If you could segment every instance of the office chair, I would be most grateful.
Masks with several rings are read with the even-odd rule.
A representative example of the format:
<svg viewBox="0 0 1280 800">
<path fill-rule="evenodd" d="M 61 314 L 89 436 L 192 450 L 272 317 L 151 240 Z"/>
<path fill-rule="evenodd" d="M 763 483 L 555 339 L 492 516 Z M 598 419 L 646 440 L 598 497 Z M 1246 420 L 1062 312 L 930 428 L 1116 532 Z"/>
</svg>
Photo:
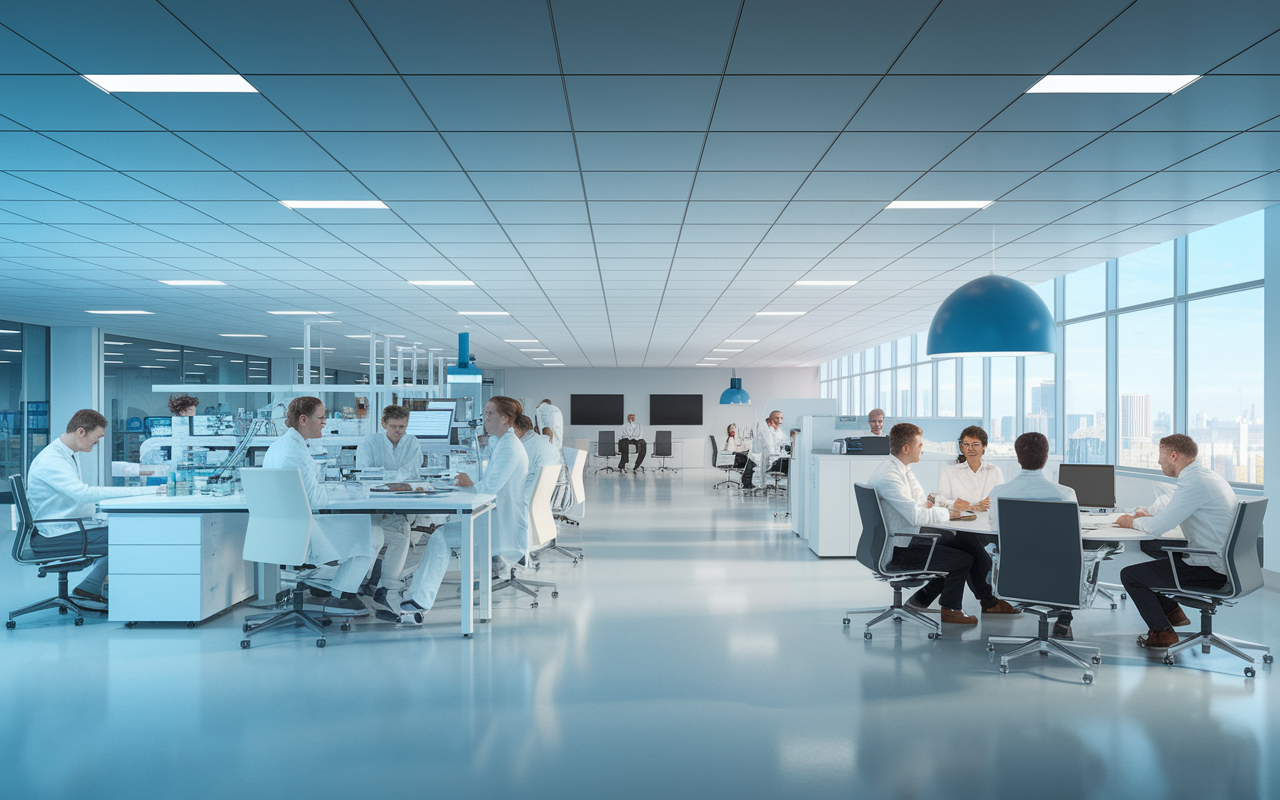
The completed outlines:
<svg viewBox="0 0 1280 800">
<path fill-rule="evenodd" d="M 660 465 L 655 472 L 667 471 L 678 472 L 678 469 L 666 466 L 666 461 L 673 457 L 672 440 L 672 431 L 656 431 L 654 447 L 653 452 L 649 455 L 653 459 L 660 460 Z"/>
<path fill-rule="evenodd" d="M 994 652 L 996 643 L 1022 645 L 1001 657 L 999 670 L 1003 674 L 1008 672 L 1010 660 L 1036 653 L 1060 657 L 1085 670 L 1082 679 L 1085 684 L 1093 683 L 1095 667 L 1102 662 L 1099 648 L 1075 642 L 1066 643 L 1050 638 L 1051 623 L 1063 614 L 1089 606 L 1092 590 L 1087 580 L 1089 567 L 1085 560 L 1080 528 L 1078 503 L 1071 501 L 1050 501 L 997 498 L 999 562 L 995 570 L 994 595 L 1039 618 L 1036 637 L 988 636 L 987 650 Z M 1087 662 L 1082 653 L 1090 654 Z"/>
<path fill-rule="evenodd" d="M 1201 629 L 1198 633 L 1180 634 L 1180 641 L 1167 649 L 1162 662 L 1172 666 L 1176 653 L 1200 643 L 1203 653 L 1209 653 L 1213 644 L 1249 663 L 1244 670 L 1245 677 L 1255 677 L 1254 658 L 1244 650 L 1260 650 L 1264 652 L 1262 659 L 1267 665 L 1273 662 L 1269 646 L 1217 634 L 1213 631 L 1212 619 L 1221 606 L 1233 606 L 1238 599 L 1262 588 L 1264 581 L 1257 547 L 1268 500 L 1264 498 L 1239 501 L 1228 540 L 1221 555 L 1227 570 L 1227 581 L 1220 589 L 1182 588 L 1176 572 L 1175 553 L 1218 555 L 1214 550 L 1188 547 L 1164 547 L 1174 571 L 1174 586 L 1161 588 L 1151 587 L 1156 592 L 1167 595 L 1177 602 L 1199 609 L 1201 614 Z"/>
<path fill-rule="evenodd" d="M 290 592 L 291 606 L 280 613 L 248 615 L 242 629 L 246 637 L 239 644 L 246 650 L 252 645 L 249 637 L 273 628 L 304 627 L 319 635 L 315 646 L 326 647 L 324 627 L 332 622 L 327 619 L 317 619 L 303 607 L 307 586 L 303 580 L 309 573 L 306 563 L 313 520 L 309 502 L 299 469 L 242 468 L 240 472 L 249 515 L 243 551 L 244 560 L 273 565 L 286 565 L 299 570 L 296 582 Z M 350 623 L 344 622 L 341 630 L 350 630 Z"/>
<path fill-rule="evenodd" d="M 596 469 L 596 473 L 603 471 L 613 472 L 617 471 L 615 467 L 611 466 L 611 460 L 619 456 L 615 444 L 614 433 L 611 431 L 600 431 L 598 434 L 598 440 L 596 458 L 601 460 L 605 463 Z"/>
<path fill-rule="evenodd" d="M 724 487 L 741 487 L 741 482 L 732 480 L 732 475 L 737 471 L 739 475 L 741 470 L 734 470 L 734 455 L 721 453 L 713 435 L 709 435 L 712 455 L 712 467 L 724 471 L 726 479 L 713 485 L 712 489 L 718 489 Z M 728 455 L 728 463 L 721 463 L 724 455 Z"/>
<path fill-rule="evenodd" d="M 585 514 L 585 502 L 582 476 L 587 454 L 583 451 L 566 447 L 563 451 L 566 462 L 567 481 L 564 485 L 557 484 L 557 493 L 553 495 L 552 506 L 554 521 L 563 522 L 577 527 Z M 583 556 L 582 547 L 562 545 L 557 531 L 555 538 L 544 552 L 556 552 L 572 559 L 575 567 Z"/>
<path fill-rule="evenodd" d="M 530 501 L 528 533 L 529 554 L 525 562 L 533 564 L 537 553 L 555 538 L 556 530 L 550 504 L 552 492 L 557 482 L 560 466 L 551 465 L 542 467 Z M 559 597 L 556 583 L 530 580 L 517 577 L 516 566 L 512 566 L 508 577 L 493 583 L 491 591 L 495 592 L 508 587 L 512 587 L 534 598 L 531 608 L 538 608 L 538 589 L 542 587 L 552 587 L 551 598 Z"/>
<path fill-rule="evenodd" d="M 85 614 L 105 616 L 107 611 L 82 605 L 70 597 L 68 573 L 81 571 L 92 566 L 103 556 L 87 553 L 88 543 L 87 532 L 82 519 L 51 519 L 33 520 L 23 479 L 20 475 L 12 475 L 9 479 L 18 521 L 12 552 L 13 559 L 20 564 L 37 566 L 39 578 L 46 577 L 50 572 L 58 575 L 58 595 L 10 612 L 5 627 L 15 629 L 17 617 L 43 610 L 57 608 L 60 615 L 75 612 L 74 625 L 82 626 Z M 63 536 L 73 541 L 78 538 L 80 553 L 67 555 L 39 555 L 32 549 L 31 540 L 36 531 L 36 523 L 50 523 L 54 522 L 76 523 L 79 529 L 79 538 L 70 532 Z"/>
<path fill-rule="evenodd" d="M 903 606 L 902 589 L 920 587 L 933 579 L 945 576 L 946 572 L 929 569 L 934 548 L 941 537 L 938 533 L 920 533 L 912 538 L 930 539 L 930 554 L 923 568 L 907 570 L 895 569 L 888 566 L 892 553 L 892 537 L 887 534 L 876 489 L 855 483 L 855 495 L 862 524 L 862 531 L 855 554 L 857 561 L 870 569 L 877 580 L 888 582 L 893 589 L 893 604 L 886 608 L 865 608 L 848 610 L 843 620 L 845 627 L 850 624 L 852 614 L 878 614 L 864 625 L 864 639 L 872 640 L 871 627 L 887 619 L 912 621 L 929 629 L 928 637 L 933 640 L 941 637 L 941 621 Z"/>
</svg>

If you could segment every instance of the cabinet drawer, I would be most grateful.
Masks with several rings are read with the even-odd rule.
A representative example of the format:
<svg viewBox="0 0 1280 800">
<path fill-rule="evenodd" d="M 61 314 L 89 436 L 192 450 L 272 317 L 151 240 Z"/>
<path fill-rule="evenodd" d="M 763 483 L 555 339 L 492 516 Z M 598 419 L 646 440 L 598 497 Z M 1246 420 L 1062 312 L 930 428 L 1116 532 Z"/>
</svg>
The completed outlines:
<svg viewBox="0 0 1280 800">
<path fill-rule="evenodd" d="M 110 572 L 113 577 L 119 574 L 193 574 L 198 576 L 202 570 L 201 546 L 197 545 L 139 545 L 117 544 L 113 541 L 109 543 L 109 558 Z"/>
<path fill-rule="evenodd" d="M 200 514 L 134 514 L 116 513 L 108 515 L 109 539 L 110 544 L 165 545 L 177 544 L 190 545 L 199 545 L 201 541 L 202 519 Z"/>
<path fill-rule="evenodd" d="M 115 574 L 113 569 L 110 585 L 109 619 L 113 621 L 200 621 L 201 617 L 201 577 L 197 575 L 145 575 Z"/>
</svg>

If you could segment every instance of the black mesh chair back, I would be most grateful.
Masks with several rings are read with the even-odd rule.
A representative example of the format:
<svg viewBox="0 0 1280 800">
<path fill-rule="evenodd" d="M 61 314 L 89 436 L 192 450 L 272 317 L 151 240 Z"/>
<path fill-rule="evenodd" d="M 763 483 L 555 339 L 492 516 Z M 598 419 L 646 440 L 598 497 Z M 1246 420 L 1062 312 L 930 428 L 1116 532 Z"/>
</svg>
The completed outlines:
<svg viewBox="0 0 1280 800">
<path fill-rule="evenodd" d="M 887 536 L 886 530 L 875 489 L 861 484 L 854 484 L 855 496 L 862 524 L 862 531 L 856 550 L 855 559 L 877 574 L 883 574 L 881 567 Z"/>
<path fill-rule="evenodd" d="M 655 431 L 655 443 L 652 455 L 655 457 L 673 457 L 672 442 L 672 431 Z"/>
<path fill-rule="evenodd" d="M 1264 581 L 1261 561 L 1259 557 L 1257 544 L 1262 534 L 1264 518 L 1268 501 L 1265 497 L 1239 501 L 1232 530 L 1224 551 L 1224 561 L 1227 569 L 1228 581 L 1222 589 L 1223 597 L 1230 599 L 1242 597 L 1262 588 Z M 1213 590 L 1196 589 L 1196 593 L 1214 594 Z"/>
<path fill-rule="evenodd" d="M 618 455 L 613 431 L 599 431 L 598 436 L 598 440 L 597 455 L 601 457 L 613 457 Z"/>
<path fill-rule="evenodd" d="M 996 576 L 995 595 L 1008 601 L 1072 608 L 1081 607 L 1085 572 L 1078 504 L 1073 501 L 1027 500 L 997 498 L 999 527 L 998 534 L 1000 558 Z"/>
</svg>

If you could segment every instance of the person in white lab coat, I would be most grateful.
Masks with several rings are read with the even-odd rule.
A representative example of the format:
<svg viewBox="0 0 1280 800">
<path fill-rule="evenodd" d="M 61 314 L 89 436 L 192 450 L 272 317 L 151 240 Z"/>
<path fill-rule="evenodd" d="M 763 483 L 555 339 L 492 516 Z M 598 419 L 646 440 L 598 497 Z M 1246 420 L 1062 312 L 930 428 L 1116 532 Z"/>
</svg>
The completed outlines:
<svg viewBox="0 0 1280 800">
<path fill-rule="evenodd" d="M 748 460 L 750 445 L 747 441 L 739 436 L 736 424 L 730 423 L 726 429 L 726 436 L 724 446 L 724 452 L 734 454 L 733 469 L 744 469 Z"/>
<path fill-rule="evenodd" d="M 618 468 L 620 472 L 624 472 L 627 466 L 629 455 L 628 445 L 636 448 L 637 456 L 634 469 L 642 469 L 642 463 L 647 453 L 647 443 L 644 439 L 641 426 L 636 421 L 636 417 L 633 413 L 627 416 L 627 422 L 623 427 L 622 436 L 618 442 L 621 459 Z"/>
<path fill-rule="evenodd" d="M 422 448 L 416 437 L 405 436 L 410 416 L 408 410 L 399 405 L 389 405 L 382 412 L 381 423 L 384 432 L 368 435 L 358 446 L 356 452 L 356 466 L 360 469 L 382 468 L 388 482 L 418 481 L 422 462 Z M 387 611 L 394 611 L 388 592 L 398 588 L 410 547 L 412 519 L 404 515 L 381 514 L 373 518 L 374 524 L 379 527 L 386 549 L 380 562 L 375 562 L 369 576 L 369 582 L 373 584 L 373 601 Z M 401 488 L 409 489 L 406 482 Z"/>
<path fill-rule="evenodd" d="M 563 433 L 563 416 L 559 408 L 551 404 L 550 399 L 543 399 L 535 411 L 534 419 L 540 432 L 544 435 L 548 436 L 553 446 L 560 448 L 564 446 Z"/>
<path fill-rule="evenodd" d="M 319 581 L 308 581 L 318 588 L 328 590 L 336 594 L 325 601 L 323 610 L 327 613 L 346 616 L 366 616 L 369 610 L 355 595 L 382 545 L 381 529 L 374 533 L 369 515 L 332 514 L 328 515 L 313 514 L 309 559 L 314 564 L 338 563 L 337 569 L 326 585 Z M 325 505 L 327 494 L 319 479 L 319 468 L 313 459 L 308 441 L 321 438 L 325 423 L 325 407 L 318 397 L 295 397 L 287 408 L 285 433 L 269 446 L 264 456 L 263 467 L 271 469 L 298 469 L 313 512 Z"/>
<path fill-rule="evenodd" d="M 785 438 L 782 431 L 783 415 L 781 411 L 774 409 L 757 429 L 756 440 L 759 451 L 759 463 L 766 472 L 773 471 L 788 472 L 789 462 L 784 451 Z M 757 462 L 753 459 L 749 459 L 744 469 L 742 484 L 743 489 L 753 488 L 753 477 Z"/>
<path fill-rule="evenodd" d="M 1142 640 L 1149 649 L 1167 647 L 1179 641 L 1173 626 L 1189 625 L 1190 621 L 1177 603 L 1148 587 L 1174 585 L 1174 567 L 1160 545 L 1181 546 L 1209 550 L 1212 554 L 1186 554 L 1175 556 L 1177 580 L 1185 588 L 1219 589 L 1228 580 L 1223 556 L 1236 511 L 1238 499 L 1229 483 L 1220 475 L 1197 461 L 1198 445 L 1185 434 L 1173 434 L 1160 439 L 1158 462 L 1165 476 L 1178 478 L 1173 495 L 1160 498 L 1150 509 L 1137 509 L 1134 515 L 1122 515 L 1115 524 L 1157 536 L 1180 526 L 1187 542 L 1143 542 L 1142 551 L 1157 560 L 1132 565 L 1121 570 L 1121 581 L 1133 604 L 1150 628 Z"/>
<path fill-rule="evenodd" d="M 117 497 L 157 493 L 154 487 L 92 487 L 83 481 L 76 453 L 89 453 L 104 435 L 108 420 L 101 414 L 91 409 L 83 409 L 76 412 L 68 423 L 64 434 L 55 439 L 32 460 L 27 479 L 27 496 L 33 519 L 83 519 L 86 532 L 83 538 L 76 523 L 40 523 L 32 536 L 31 547 L 36 554 L 43 557 L 71 556 L 83 553 L 102 556 L 72 593 L 76 601 L 84 600 L 105 606 L 108 595 L 106 580 L 108 573 L 108 529 L 105 515 L 95 516 L 97 501 Z"/>
<path fill-rule="evenodd" d="M 562 449 L 554 447 L 547 438 L 534 429 L 534 423 L 526 415 L 521 415 L 515 420 L 514 429 L 526 451 L 529 461 L 525 489 L 525 505 L 529 505 L 543 466 L 563 466 L 564 462 Z"/>
<path fill-rule="evenodd" d="M 474 488 L 477 493 L 496 495 L 495 508 L 491 511 L 492 537 L 495 564 L 502 565 L 501 559 L 520 560 L 526 555 L 528 544 L 528 508 L 524 493 L 530 458 L 512 426 L 524 411 L 518 400 L 496 395 L 485 404 L 483 425 L 490 438 L 489 460 L 482 477 L 475 482 L 465 473 L 459 473 L 454 480 L 457 486 Z M 459 546 L 462 540 L 460 531 L 452 523 L 439 530 L 429 539 L 423 561 L 406 596 L 400 604 L 401 621 L 421 624 L 435 600 L 448 565 L 451 547 Z M 461 557 L 472 558 L 470 552 Z"/>
</svg>

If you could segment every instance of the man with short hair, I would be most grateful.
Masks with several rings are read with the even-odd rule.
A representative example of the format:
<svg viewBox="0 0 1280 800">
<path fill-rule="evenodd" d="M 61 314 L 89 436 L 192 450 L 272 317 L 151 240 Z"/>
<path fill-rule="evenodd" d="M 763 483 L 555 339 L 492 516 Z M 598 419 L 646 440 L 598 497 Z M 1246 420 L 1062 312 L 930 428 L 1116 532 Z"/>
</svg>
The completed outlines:
<svg viewBox="0 0 1280 800">
<path fill-rule="evenodd" d="M 84 520 L 85 534 L 80 536 L 80 527 L 76 522 L 39 523 L 31 539 L 32 550 L 41 557 L 73 556 L 83 553 L 102 556 L 72 593 L 75 600 L 85 600 L 105 606 L 107 602 L 108 550 L 108 528 L 106 515 L 96 515 L 96 501 L 110 498 L 157 493 L 155 487 L 96 487 L 84 483 L 76 453 L 89 453 L 104 435 L 108 420 L 101 414 L 91 409 L 81 409 L 72 416 L 64 432 L 33 458 L 27 477 L 27 499 L 34 520 L 59 519 Z"/>
<path fill-rule="evenodd" d="M 389 483 L 418 480 L 422 461 L 422 447 L 415 437 L 405 437 L 410 416 L 408 410 L 399 405 L 389 405 L 382 412 L 381 423 L 384 432 L 368 435 L 358 446 L 356 452 L 356 466 L 360 469 L 382 468 Z M 373 523 L 381 529 L 373 534 L 375 540 L 381 536 L 386 548 L 381 561 L 375 561 L 367 579 L 373 585 L 373 601 L 391 614 L 396 610 L 388 593 L 399 589 L 411 541 L 411 520 L 405 515 L 382 514 L 373 516 Z M 410 488 L 406 482 L 402 488 Z"/>
<path fill-rule="evenodd" d="M 885 420 L 885 412 L 881 409 L 877 408 L 869 411 L 867 419 L 870 430 L 870 435 L 875 436 L 884 436 L 882 432 Z"/>
<path fill-rule="evenodd" d="M 756 438 L 759 447 L 760 463 L 766 472 L 775 471 L 787 474 L 789 466 L 784 450 L 784 439 L 781 429 L 784 414 L 779 410 L 773 410 L 757 429 Z M 753 478 L 756 463 L 749 458 L 743 471 L 741 489 L 754 489 Z"/>
<path fill-rule="evenodd" d="M 887 534 L 892 537 L 892 554 L 883 565 L 896 569 L 923 569 L 928 561 L 929 569 L 947 572 L 946 577 L 932 581 L 927 586 L 940 582 L 942 623 L 977 624 L 977 618 L 964 612 L 962 606 L 963 590 L 968 580 L 983 605 L 983 613 L 1018 613 L 1007 602 L 993 599 L 985 575 L 974 575 L 974 559 L 971 554 L 944 544 L 914 543 L 913 538 L 923 526 L 942 524 L 961 515 L 959 511 L 935 506 L 929 502 L 920 484 L 910 469 L 910 465 L 919 462 L 923 447 L 922 429 L 910 423 L 899 423 L 892 427 L 889 437 L 891 454 L 868 478 L 867 485 L 876 489 Z"/>
<path fill-rule="evenodd" d="M 1226 479 L 1197 461 L 1198 445 L 1185 434 L 1173 434 L 1160 439 L 1158 463 L 1166 476 L 1178 479 L 1173 495 L 1159 499 L 1149 510 L 1137 509 L 1134 515 L 1123 515 L 1116 522 L 1120 527 L 1133 528 L 1157 537 L 1180 525 L 1188 547 L 1213 551 L 1213 555 L 1197 554 L 1174 554 L 1178 583 L 1185 588 L 1219 589 L 1227 580 L 1223 554 L 1239 501 Z M 1139 639 L 1149 648 L 1165 648 L 1177 643 L 1178 637 L 1172 627 L 1191 624 L 1181 607 L 1169 597 L 1152 591 L 1149 586 L 1170 587 L 1174 585 L 1174 567 L 1157 542 L 1144 543 L 1142 550 L 1157 560 L 1128 566 L 1121 571 L 1121 580 L 1128 595 L 1149 627 L 1147 635 Z M 1164 543 L 1182 547 L 1182 542 L 1169 541 Z"/>
<path fill-rule="evenodd" d="M 626 472 L 629 456 L 629 446 L 636 448 L 637 458 L 634 466 L 635 470 L 642 469 L 642 463 L 647 453 L 647 443 L 643 438 L 641 426 L 636 423 L 636 414 L 628 414 L 626 423 L 623 428 L 623 434 L 618 443 L 621 459 L 618 468 L 620 472 Z"/>
<path fill-rule="evenodd" d="M 998 499 L 1047 500 L 1076 502 L 1075 489 L 1051 481 L 1043 472 L 1049 453 L 1049 442 L 1043 433 L 1027 432 L 1018 437 L 1014 444 L 1015 452 L 1021 470 L 1008 482 L 998 485 L 991 490 L 989 518 L 992 530 L 998 530 Z M 1072 628 L 1073 615 L 1069 612 L 1058 616 L 1051 636 L 1067 640 L 1073 640 Z"/>
</svg>

